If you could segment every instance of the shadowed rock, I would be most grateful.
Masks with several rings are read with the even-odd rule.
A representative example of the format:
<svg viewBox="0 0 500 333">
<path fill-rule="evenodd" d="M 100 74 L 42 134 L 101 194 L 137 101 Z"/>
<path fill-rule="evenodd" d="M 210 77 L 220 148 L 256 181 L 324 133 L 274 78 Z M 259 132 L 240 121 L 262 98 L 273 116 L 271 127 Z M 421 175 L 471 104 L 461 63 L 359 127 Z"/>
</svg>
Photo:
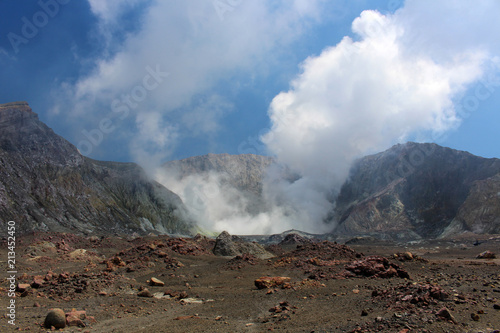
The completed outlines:
<svg viewBox="0 0 500 333">
<path fill-rule="evenodd" d="M 246 242 L 236 236 L 231 236 L 228 232 L 224 231 L 217 237 L 213 252 L 215 255 L 224 256 L 238 256 L 244 254 L 250 254 L 255 256 L 261 259 L 264 259 L 273 257 L 273 254 L 265 250 L 263 246 L 257 243 L 251 242 Z"/>
</svg>

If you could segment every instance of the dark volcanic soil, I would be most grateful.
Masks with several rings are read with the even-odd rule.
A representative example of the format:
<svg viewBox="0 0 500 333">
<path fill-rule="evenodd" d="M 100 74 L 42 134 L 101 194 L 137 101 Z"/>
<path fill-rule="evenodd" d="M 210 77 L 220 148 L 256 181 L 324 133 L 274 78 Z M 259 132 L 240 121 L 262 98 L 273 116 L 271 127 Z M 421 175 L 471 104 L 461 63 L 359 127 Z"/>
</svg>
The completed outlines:
<svg viewBox="0 0 500 333">
<path fill-rule="evenodd" d="M 61 329 L 66 332 L 397 332 L 493 332 L 500 329 L 500 259 L 475 259 L 479 253 L 489 250 L 499 255 L 500 237 L 488 236 L 483 243 L 473 246 L 475 239 L 419 243 L 404 247 L 372 242 L 361 242 L 347 246 L 329 242 L 310 243 L 299 245 L 272 246 L 269 250 L 279 256 L 265 261 L 249 254 L 234 258 L 218 257 L 211 253 L 214 242 L 203 237 L 192 239 L 171 238 L 164 236 L 129 239 L 113 237 L 103 238 L 97 237 L 85 238 L 67 234 L 38 233 L 17 238 L 16 250 L 19 290 L 16 294 L 16 326 L 9 325 L 5 316 L 0 323 L 0 332 L 8 332 L 15 329 L 36 332 L 51 331 L 42 326 L 50 308 L 61 308 L 67 313 L 73 309 L 86 312 L 77 326 Z M 0 291 L 4 314 L 9 301 L 7 276 L 5 272 Z M 290 279 L 267 279 L 277 284 L 269 288 L 258 289 L 255 280 L 262 277 L 286 277 Z M 6 273 L 7 246 L 4 239 L 0 252 L 2 268 Z M 151 285 L 151 278 L 159 279 L 164 285 Z"/>
</svg>

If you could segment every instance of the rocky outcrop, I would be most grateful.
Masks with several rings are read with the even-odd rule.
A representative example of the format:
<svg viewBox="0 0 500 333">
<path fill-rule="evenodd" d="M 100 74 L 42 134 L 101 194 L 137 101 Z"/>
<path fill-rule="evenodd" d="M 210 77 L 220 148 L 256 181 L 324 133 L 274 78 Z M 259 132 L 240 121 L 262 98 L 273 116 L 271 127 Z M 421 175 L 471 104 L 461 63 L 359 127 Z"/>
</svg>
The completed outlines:
<svg viewBox="0 0 500 333">
<path fill-rule="evenodd" d="M 452 235 L 459 232 L 468 231 L 480 234 L 500 234 L 500 173 L 492 177 L 474 182 L 465 201 L 460 207 L 457 214 L 450 225 L 445 231 L 443 236 Z"/>
<path fill-rule="evenodd" d="M 435 144 L 408 143 L 403 145 L 397 145 L 384 152 L 362 158 L 353 166 L 349 180 L 343 186 L 336 202 L 334 218 L 338 225 L 334 232 L 343 235 L 373 235 L 381 237 L 405 239 L 436 238 L 444 233 L 453 234 L 465 231 L 471 231 L 479 233 L 498 233 L 500 222 L 498 206 L 500 187 L 498 175 L 500 171 L 500 160 L 481 158 L 465 152 L 442 147 Z"/>
<path fill-rule="evenodd" d="M 41 230 L 98 233 L 189 233 L 192 223 L 182 215 L 185 209 L 179 197 L 158 183 L 150 179 L 138 165 L 131 163 L 101 162 L 82 156 L 72 144 L 54 133 L 51 129 L 41 122 L 26 102 L 0 104 L 0 216 L 3 221 L 16 220 L 18 233 L 23 233 Z"/>
<path fill-rule="evenodd" d="M 224 231 L 217 237 L 213 252 L 215 255 L 224 256 L 237 256 L 245 254 L 250 254 L 262 259 L 266 259 L 274 256 L 270 252 L 266 251 L 264 247 L 258 243 L 252 242 L 245 242 L 239 237 L 230 235 L 228 232 Z"/>
<path fill-rule="evenodd" d="M 164 164 L 164 168 L 170 172 L 177 173 L 178 178 L 182 179 L 190 175 L 196 174 L 201 175 L 212 172 L 221 176 L 221 182 L 242 191 L 260 195 L 262 191 L 262 182 L 265 176 L 267 168 L 275 161 L 272 158 L 264 156 L 249 154 L 236 155 L 222 154 L 207 154 L 209 155 L 197 156 L 188 158 L 181 160 L 171 161 Z"/>
</svg>

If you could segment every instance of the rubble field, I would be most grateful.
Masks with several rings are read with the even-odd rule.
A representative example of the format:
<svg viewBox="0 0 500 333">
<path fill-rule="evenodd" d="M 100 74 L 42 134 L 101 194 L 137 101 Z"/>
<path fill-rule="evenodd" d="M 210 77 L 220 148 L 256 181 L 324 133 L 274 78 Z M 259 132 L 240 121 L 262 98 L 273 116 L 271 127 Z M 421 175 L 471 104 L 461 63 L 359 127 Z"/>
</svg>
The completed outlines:
<svg viewBox="0 0 500 333">
<path fill-rule="evenodd" d="M 64 332 L 310 332 L 500 332 L 500 236 L 482 236 L 479 242 L 472 237 L 455 240 L 428 241 L 407 245 L 370 241 L 353 243 L 348 245 L 327 241 L 302 240 L 298 237 L 290 237 L 282 244 L 275 244 L 264 248 L 259 245 L 238 243 L 238 249 L 257 249 L 255 253 L 243 253 L 232 256 L 214 254 L 215 240 L 202 236 L 191 238 L 176 238 L 165 236 L 130 237 L 82 236 L 58 233 L 35 233 L 17 237 L 16 252 L 16 326 L 9 325 L 5 314 L 0 323 L 0 332 L 18 331 L 47 332 L 58 330 Z M 1 298 L 7 307 L 9 284 L 5 274 L 0 289 Z M 3 238 L 0 253 L 2 263 L 6 272 L 7 244 Z M 235 251 L 230 243 L 224 243 L 223 247 Z M 226 234 L 227 242 L 233 239 Z"/>
</svg>

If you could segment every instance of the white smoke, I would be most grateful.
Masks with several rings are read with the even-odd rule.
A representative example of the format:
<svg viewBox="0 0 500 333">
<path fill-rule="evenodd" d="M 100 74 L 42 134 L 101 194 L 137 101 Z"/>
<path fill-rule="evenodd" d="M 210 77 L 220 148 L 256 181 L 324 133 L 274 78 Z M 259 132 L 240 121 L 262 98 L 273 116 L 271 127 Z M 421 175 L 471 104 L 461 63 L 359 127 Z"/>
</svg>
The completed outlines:
<svg viewBox="0 0 500 333">
<path fill-rule="evenodd" d="M 500 31 L 497 17 L 500 12 L 500 2 L 484 1 L 478 3 L 447 1 L 437 3 L 428 1 L 407 1 L 404 7 L 391 15 L 369 10 L 363 12 L 351 23 L 355 38 L 345 37 L 337 45 L 325 48 L 320 55 L 308 58 L 301 64 L 301 73 L 291 82 L 290 89 L 277 95 L 270 105 L 269 112 L 272 128 L 262 138 L 271 154 L 301 176 L 293 181 L 282 178 L 279 172 L 270 172 L 264 182 L 260 212 L 252 214 L 249 210 L 253 200 L 221 180 L 222 174 L 192 175 L 183 179 L 164 174 L 161 182 L 179 194 L 204 229 L 242 234 L 274 233 L 294 228 L 311 232 L 326 232 L 335 226 L 324 224 L 334 205 L 334 198 L 345 181 L 354 160 L 366 154 L 386 149 L 391 145 L 413 137 L 427 141 L 460 125 L 461 120 L 457 110 L 457 102 L 472 84 L 482 78 L 486 72 L 499 69 L 499 43 L 492 31 Z"/>
<path fill-rule="evenodd" d="M 261 200 L 254 195 L 238 190 L 226 181 L 227 175 L 213 171 L 190 175 L 183 177 L 178 170 L 171 168 L 157 170 L 156 179 L 165 186 L 180 196 L 190 213 L 190 217 L 196 221 L 201 232 L 220 232 L 225 230 L 233 234 L 268 234 L 279 233 L 286 230 L 302 228 L 304 215 L 299 214 L 293 209 L 288 199 L 278 197 L 283 192 L 270 190 L 275 187 L 265 185 L 263 192 L 263 199 Z"/>
<path fill-rule="evenodd" d="M 500 2 L 495 0 L 471 1 L 451 1 L 409 0 L 395 14 L 366 10 L 352 22 L 353 37 L 346 36 L 336 45 L 325 48 L 319 56 L 311 56 L 302 63 L 300 74 L 291 82 L 289 91 L 279 93 L 273 100 L 268 111 L 272 127 L 262 138 L 270 153 L 301 176 L 293 182 L 271 172 L 265 182 L 260 210 L 254 212 L 255 198 L 240 192 L 223 180 L 224 175 L 213 173 L 184 177 L 160 172 L 157 180 L 181 196 L 202 229 L 243 234 L 273 233 L 293 228 L 321 233 L 334 227 L 323 223 L 333 207 L 333 199 L 347 176 L 352 162 L 365 154 L 385 149 L 408 138 L 430 139 L 460 125 L 457 102 L 470 86 L 490 71 L 499 71 L 500 49 L 497 34 L 500 29 Z M 243 74 L 262 76 L 272 66 L 286 59 L 293 41 L 327 16 L 332 7 L 329 1 L 280 0 L 272 3 L 262 0 L 222 2 L 226 7 L 213 7 L 220 1 L 190 2 L 152 0 L 145 10 L 140 29 L 128 35 L 114 53 L 97 60 L 95 71 L 69 87 L 75 107 L 72 114 L 81 115 L 94 111 L 98 121 L 116 98 L 138 92 L 137 83 L 144 83 L 149 67 L 169 74 L 137 107 L 130 109 L 130 118 L 136 128 L 130 135 L 130 148 L 139 163 L 157 166 L 182 140 L 191 136 L 210 136 L 218 131 L 221 117 L 232 110 L 232 103 L 223 96 L 207 100 L 199 97 L 216 95 L 216 84 Z M 128 0 L 117 6 L 113 0 L 89 0 L 92 10 L 100 20 L 100 29 L 105 38 L 111 37 L 121 12 L 141 2 Z M 101 105 L 101 109 L 90 106 Z"/>
<path fill-rule="evenodd" d="M 499 43 L 491 32 L 487 33 L 485 27 L 491 24 L 500 32 L 496 17 L 500 12 L 500 3 L 489 1 L 478 3 L 458 2 L 431 3 L 427 1 L 408 1 L 403 8 L 392 14 L 384 15 L 376 11 L 364 11 L 351 25 L 357 39 L 346 37 L 337 45 L 326 49 L 318 56 L 308 58 L 302 65 L 300 74 L 292 83 L 289 91 L 280 93 L 272 101 L 269 112 L 272 123 L 272 129 L 262 138 L 272 154 L 302 176 L 300 180 L 280 190 L 300 212 L 307 212 L 308 219 L 302 229 L 319 229 L 333 206 L 327 199 L 333 196 L 347 178 L 350 167 L 355 159 L 369 153 L 383 150 L 410 137 L 429 139 L 458 126 L 460 122 L 454 102 L 474 82 L 480 79 L 498 60 Z M 472 10 L 475 15 L 472 19 L 468 16 Z"/>
</svg>

